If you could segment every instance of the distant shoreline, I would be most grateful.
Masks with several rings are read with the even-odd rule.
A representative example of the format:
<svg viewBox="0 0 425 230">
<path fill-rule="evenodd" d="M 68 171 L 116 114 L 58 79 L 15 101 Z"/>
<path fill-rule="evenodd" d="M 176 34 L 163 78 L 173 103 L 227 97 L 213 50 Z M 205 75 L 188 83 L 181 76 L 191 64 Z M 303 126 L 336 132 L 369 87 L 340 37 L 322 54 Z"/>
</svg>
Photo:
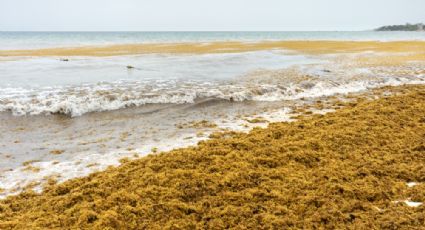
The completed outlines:
<svg viewBox="0 0 425 230">
<path fill-rule="evenodd" d="M 397 32 L 403 31 L 416 32 L 414 31 L 420 32 L 424 32 L 424 25 L 423 23 L 411 24 L 408 23 L 404 25 L 389 25 L 380 27 L 374 30 L 377 31 L 399 31 Z"/>
</svg>

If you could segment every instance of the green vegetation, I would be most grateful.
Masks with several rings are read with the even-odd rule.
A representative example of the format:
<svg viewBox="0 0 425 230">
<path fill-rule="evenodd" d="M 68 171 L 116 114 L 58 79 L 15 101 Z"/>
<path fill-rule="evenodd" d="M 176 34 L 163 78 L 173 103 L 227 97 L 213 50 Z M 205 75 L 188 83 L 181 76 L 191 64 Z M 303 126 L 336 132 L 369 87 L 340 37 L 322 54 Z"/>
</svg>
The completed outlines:
<svg viewBox="0 0 425 230">
<path fill-rule="evenodd" d="M 424 31 L 424 24 L 420 23 L 416 24 L 410 24 L 408 23 L 404 25 L 394 25 L 384 26 L 376 29 L 376 31 Z"/>
</svg>

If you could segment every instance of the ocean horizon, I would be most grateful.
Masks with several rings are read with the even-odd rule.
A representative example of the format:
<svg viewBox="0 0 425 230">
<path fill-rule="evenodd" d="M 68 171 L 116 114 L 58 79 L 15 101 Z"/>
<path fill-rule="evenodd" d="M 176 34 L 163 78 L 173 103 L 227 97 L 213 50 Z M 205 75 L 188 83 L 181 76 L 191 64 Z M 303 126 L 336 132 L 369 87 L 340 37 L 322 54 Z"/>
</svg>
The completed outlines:
<svg viewBox="0 0 425 230">
<path fill-rule="evenodd" d="M 128 31 L 124 32 L 120 31 L 100 32 L 96 31 L 86 32 L 34 32 L 30 31 L 26 32 L 3 32 L 0 32 L 0 50 L 25 49 L 34 49 L 58 47 L 91 46 L 122 44 L 153 43 L 205 42 L 230 41 L 252 42 L 265 41 L 309 40 L 329 40 L 352 41 L 399 41 L 416 40 L 420 41 L 425 40 L 425 32 L 402 32 L 392 31 L 388 32 L 376 31 L 200 31 L 188 31 L 136 32 Z"/>
</svg>

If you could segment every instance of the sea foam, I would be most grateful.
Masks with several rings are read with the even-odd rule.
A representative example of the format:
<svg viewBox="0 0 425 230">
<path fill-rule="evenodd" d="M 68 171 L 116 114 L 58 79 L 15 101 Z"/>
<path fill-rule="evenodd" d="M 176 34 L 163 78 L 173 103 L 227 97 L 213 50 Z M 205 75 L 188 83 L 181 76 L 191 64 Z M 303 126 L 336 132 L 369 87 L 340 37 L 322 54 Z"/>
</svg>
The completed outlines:
<svg viewBox="0 0 425 230">
<path fill-rule="evenodd" d="M 316 79 L 297 83 L 267 84 L 243 82 L 238 83 L 232 82 L 223 82 L 169 81 L 165 82 L 159 81 L 148 82 L 128 81 L 123 81 L 71 87 L 49 87 L 35 90 L 19 88 L 10 88 L 0 89 L 0 111 L 9 111 L 16 115 L 64 114 L 73 117 L 82 115 L 86 113 L 107 111 L 150 104 L 164 103 L 177 104 L 192 103 L 200 99 L 213 98 L 237 102 L 246 101 L 273 101 L 292 100 L 350 93 L 389 85 L 394 86 L 404 84 L 425 84 L 425 77 L 420 75 L 413 77 L 379 77 L 357 80 L 357 79 L 338 81 L 326 79 Z"/>
</svg>

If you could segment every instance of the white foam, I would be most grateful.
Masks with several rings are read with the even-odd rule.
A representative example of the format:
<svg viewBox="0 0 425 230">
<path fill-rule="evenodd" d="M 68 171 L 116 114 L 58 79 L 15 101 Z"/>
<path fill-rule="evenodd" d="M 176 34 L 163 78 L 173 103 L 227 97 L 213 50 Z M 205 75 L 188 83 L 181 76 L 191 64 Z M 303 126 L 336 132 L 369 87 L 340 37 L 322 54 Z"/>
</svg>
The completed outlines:
<svg viewBox="0 0 425 230">
<path fill-rule="evenodd" d="M 407 206 L 412 207 L 418 207 L 422 205 L 424 203 L 422 202 L 415 202 L 408 199 L 400 201 L 395 201 L 392 203 L 397 203 L 395 204 L 402 202 L 406 204 Z"/>
<path fill-rule="evenodd" d="M 79 116 L 87 113 L 114 110 L 134 106 L 157 103 L 194 103 L 197 99 L 210 98 L 237 101 L 275 101 L 326 96 L 355 92 L 388 85 L 395 85 L 416 83 L 421 84 L 425 83 L 425 75 L 397 76 L 397 69 L 385 68 L 347 68 L 342 65 L 334 64 L 331 71 L 324 71 L 331 63 L 328 59 L 299 55 L 290 55 L 281 51 L 258 51 L 239 53 L 194 55 L 159 55 L 155 54 L 92 58 L 86 57 L 75 57 L 68 62 L 62 62 L 55 58 L 32 58 L 0 62 L 0 74 L 2 78 L 0 85 L 0 111 L 10 111 L 15 115 L 32 115 L 58 113 L 74 116 Z M 298 67 L 298 74 L 306 74 L 307 78 L 293 76 L 289 73 L 280 73 L 279 70 Z M 408 67 L 401 67 L 414 72 L 423 67 L 419 62 Z M 125 66 L 130 64 L 139 68 L 127 71 Z"/>
<path fill-rule="evenodd" d="M 6 88 L 0 89 L 0 111 L 10 111 L 15 115 L 33 115 L 59 113 L 71 116 L 79 116 L 91 112 L 107 111 L 148 104 L 163 103 L 171 103 L 175 104 L 192 103 L 197 99 L 208 98 L 215 98 L 236 101 L 270 101 L 293 100 L 304 98 L 310 98 L 340 94 L 346 94 L 389 85 L 394 86 L 404 84 L 425 84 L 425 79 L 421 77 L 410 78 L 392 77 L 380 78 L 376 77 L 371 79 L 338 81 L 321 80 L 312 82 L 310 86 L 306 88 L 303 84 L 290 83 L 285 86 L 278 84 L 254 84 L 243 82 L 238 83 L 230 82 L 167 81 L 153 81 L 149 82 L 129 81 L 120 81 L 109 83 L 90 84 L 74 87 L 47 87 L 40 89 Z"/>
<path fill-rule="evenodd" d="M 416 182 L 408 182 L 407 185 L 409 188 L 412 187 L 416 186 L 417 185 L 419 184 Z"/>
<path fill-rule="evenodd" d="M 408 200 L 404 201 L 405 204 L 410 207 L 418 207 L 422 205 L 424 203 L 420 202 L 406 201 Z"/>
</svg>

